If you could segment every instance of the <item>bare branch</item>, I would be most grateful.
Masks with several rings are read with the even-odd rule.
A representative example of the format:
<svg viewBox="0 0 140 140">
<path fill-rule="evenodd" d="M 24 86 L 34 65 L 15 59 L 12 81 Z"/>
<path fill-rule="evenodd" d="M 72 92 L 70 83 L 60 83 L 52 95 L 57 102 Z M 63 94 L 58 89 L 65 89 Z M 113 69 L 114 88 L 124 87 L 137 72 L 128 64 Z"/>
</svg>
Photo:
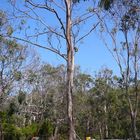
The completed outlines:
<svg viewBox="0 0 140 140">
<path fill-rule="evenodd" d="M 63 23 L 59 15 L 58 16 L 58 12 L 54 9 L 50 7 L 46 4 L 46 5 L 35 4 L 33 3 L 29 0 L 27 2 L 31 5 L 35 7 L 45 9 L 51 12 L 52 13 L 54 13 L 61 26 L 62 31 L 63 29 L 63 33 L 65 37 L 66 38 L 67 38 L 65 28 Z"/>
<path fill-rule="evenodd" d="M 120 58 L 118 53 L 116 41 L 114 37 L 110 31 L 109 30 L 106 24 L 103 20 L 104 19 L 106 15 L 105 15 L 102 19 L 98 13 L 96 13 L 98 17 L 101 22 L 102 23 L 103 23 L 105 28 L 107 32 L 110 36 L 113 42 L 115 48 L 116 58 L 114 55 L 112 51 L 108 46 L 106 42 L 104 42 L 106 47 L 109 51 L 117 63 L 119 67 L 122 77 L 123 75 L 123 71 Z M 101 38 L 105 41 L 103 38 L 103 37 Z"/>
<path fill-rule="evenodd" d="M 55 5 L 65 12 L 66 12 L 65 8 L 63 7 L 54 0 L 55 1 L 53 1 Z"/>
<path fill-rule="evenodd" d="M 59 36 L 64 39 L 65 39 L 65 35 L 64 37 L 61 33 L 58 32 L 48 25 L 46 23 L 34 10 L 33 8 L 27 6 L 27 8 L 29 8 L 33 13 L 36 17 L 31 16 L 29 13 L 31 11 L 25 12 L 27 11 L 23 11 L 19 9 L 14 5 L 14 8 L 18 11 L 22 13 L 27 17 L 32 19 L 36 21 L 38 21 L 43 25 L 51 32 L 58 36 Z M 43 33 L 42 31 L 42 33 L 38 33 L 38 36 L 41 35 L 45 34 L 46 32 Z M 29 36 L 27 37 L 33 37 L 31 36 L 33 35 Z M 14 12 L 13 14 L 15 15 Z M 20 18 L 19 16 L 18 18 Z M 22 16 L 21 18 L 23 18 Z M 36 34 L 35 36 L 37 36 Z M 17 19 L 17 16 L 16 17 Z"/>
<path fill-rule="evenodd" d="M 98 26 L 100 22 L 99 22 L 91 28 L 86 34 L 79 38 L 76 42 L 77 43 L 86 37 L 90 34 L 91 34 L 92 31 Z"/>
<path fill-rule="evenodd" d="M 72 25 L 74 26 L 81 23 L 82 22 L 87 20 L 91 18 L 92 18 L 96 11 L 95 9 L 93 12 L 89 12 L 91 11 L 85 13 L 80 16 L 76 17 L 73 21 Z"/>
<path fill-rule="evenodd" d="M 38 47 L 41 48 L 48 50 L 60 56 L 67 61 L 67 58 L 65 54 L 61 54 L 60 51 L 54 48 L 51 48 L 43 46 L 38 44 L 25 39 L 13 36 L 11 38 L 19 40 L 30 44 Z"/>
</svg>

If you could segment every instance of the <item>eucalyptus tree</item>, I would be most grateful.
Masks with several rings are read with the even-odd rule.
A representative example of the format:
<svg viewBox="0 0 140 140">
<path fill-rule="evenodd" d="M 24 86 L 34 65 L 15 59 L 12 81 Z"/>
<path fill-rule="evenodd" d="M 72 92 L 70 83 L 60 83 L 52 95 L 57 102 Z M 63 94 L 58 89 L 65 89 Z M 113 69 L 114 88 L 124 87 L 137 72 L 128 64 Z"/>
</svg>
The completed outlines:
<svg viewBox="0 0 140 140">
<path fill-rule="evenodd" d="M 81 41 L 89 35 L 96 28 L 99 23 L 95 17 L 95 12 L 97 12 L 97 3 L 87 1 L 83 4 L 82 1 L 74 0 L 61 0 L 53 1 L 47 0 L 43 1 L 29 0 L 23 1 L 10 1 L 15 9 L 9 13 L 13 13 L 15 22 L 17 19 L 19 24 L 18 28 L 22 34 L 14 34 L 10 37 L 25 42 L 33 46 L 36 46 L 50 51 L 56 54 L 65 60 L 67 67 L 67 83 L 66 87 L 67 101 L 67 117 L 69 129 L 69 140 L 72 140 L 76 138 L 76 135 L 74 127 L 73 112 L 72 93 L 73 95 L 73 85 L 74 63 L 74 58 L 75 54 L 78 50 Z M 90 24 L 85 24 L 85 29 L 84 26 L 85 21 Z M 97 23 L 93 24 L 93 19 Z M 85 6 L 90 4 L 90 7 Z M 91 7 L 91 3 L 94 5 Z M 24 33 L 22 27 L 24 27 Z M 21 22 L 18 21 L 21 19 Z"/>
<path fill-rule="evenodd" d="M 75 68 L 74 85 L 74 102 L 73 100 L 74 107 L 74 111 L 75 123 L 76 121 L 75 126 L 77 131 L 77 135 L 82 139 L 86 139 L 87 136 L 92 136 L 92 134 L 90 130 L 92 123 L 91 124 L 92 117 L 90 111 L 90 107 L 88 101 L 89 94 L 88 93 L 91 88 L 92 88 L 93 84 L 93 78 L 90 74 L 82 73 L 79 68 L 78 66 L 76 70 Z"/>
<path fill-rule="evenodd" d="M 102 20 L 100 16 L 99 17 L 102 22 L 101 26 L 101 30 L 102 32 L 101 37 L 103 40 L 107 48 L 111 53 L 117 63 L 118 66 L 120 71 L 121 76 L 121 80 L 120 81 L 122 86 L 121 86 L 126 97 L 129 105 L 130 115 L 131 121 L 132 135 L 134 139 L 139 139 L 139 137 L 137 131 L 137 116 L 138 112 L 139 96 L 139 86 L 138 82 L 139 78 L 139 68 L 140 64 L 139 61 L 140 57 L 139 53 L 140 47 L 140 16 L 140 1 L 134 0 L 126 1 L 128 0 L 122 0 L 118 2 L 117 1 L 107 0 L 102 0 L 101 2 L 101 6 L 103 6 L 108 11 L 104 13 L 108 15 L 107 16 L 106 20 Z M 108 33 L 108 37 L 112 40 L 112 44 L 107 42 L 104 32 Z M 106 23 L 109 21 L 110 19 L 110 23 Z"/>
<path fill-rule="evenodd" d="M 112 87 L 112 71 L 106 68 L 103 69 L 96 74 L 95 75 L 94 85 L 90 92 L 91 92 L 91 93 L 93 97 L 92 97 L 94 101 L 93 102 L 95 101 L 95 103 L 93 103 L 93 105 L 96 109 L 95 115 L 96 114 L 98 117 L 98 125 L 99 123 L 98 127 L 100 135 L 101 140 L 103 138 L 108 138 L 109 136 L 109 128 L 108 121 L 109 123 L 108 118 L 109 110 L 108 95 Z"/>
<path fill-rule="evenodd" d="M 41 124 L 47 120 L 47 123 L 49 123 L 52 125 L 51 129 L 53 129 L 54 133 L 50 135 L 55 139 L 56 139 L 60 138 L 64 136 L 66 139 L 66 130 L 62 130 L 67 121 L 66 112 L 66 97 L 65 93 L 66 79 L 66 66 L 62 65 L 55 67 L 49 64 L 42 64 L 44 65 L 40 65 L 38 69 L 32 69 L 26 70 L 26 74 L 27 79 L 24 81 L 28 83 L 28 87 L 26 85 L 24 90 L 29 94 L 26 94 L 22 91 L 21 90 L 18 96 L 19 107 L 19 111 L 18 115 L 19 117 L 23 117 L 23 121 L 22 122 L 23 126 L 30 125 L 34 123 Z M 44 127 L 43 134 L 41 133 L 36 133 L 39 135 L 44 135 L 44 137 L 48 135 L 46 132 L 49 126 L 47 127 L 46 125 L 47 128 Z M 31 89 L 27 91 L 27 88 Z"/>
<path fill-rule="evenodd" d="M 24 63 L 27 58 L 27 50 L 26 46 L 22 46 L 22 45 L 16 42 L 16 40 L 7 39 L 4 35 L 7 34 L 8 36 L 13 32 L 12 28 L 9 23 L 5 12 L 0 10 L 0 111 L 2 115 L 3 113 L 4 115 L 6 111 L 6 107 L 9 105 L 9 109 L 7 112 L 7 113 L 10 117 L 14 112 L 15 107 L 14 103 L 9 104 L 10 97 L 12 97 L 9 95 L 15 95 L 18 90 L 19 90 L 18 86 L 21 81 L 23 75 L 22 74 L 25 64 L 26 63 Z M 5 118 L 1 115 L 0 120 L 0 139 L 3 139 L 3 127 L 2 123 L 2 121 L 3 123 Z"/>
<path fill-rule="evenodd" d="M 10 93 L 12 94 L 16 93 L 16 87 L 22 78 L 22 72 L 23 64 L 26 58 L 26 48 L 20 45 L 15 41 L 8 40 L 2 37 L 1 36 L 0 45 L 0 95 L 1 99 L 0 101 L 0 105 L 2 105 L 7 98 L 7 97 Z M 13 90 L 14 87 L 14 92 Z"/>
</svg>

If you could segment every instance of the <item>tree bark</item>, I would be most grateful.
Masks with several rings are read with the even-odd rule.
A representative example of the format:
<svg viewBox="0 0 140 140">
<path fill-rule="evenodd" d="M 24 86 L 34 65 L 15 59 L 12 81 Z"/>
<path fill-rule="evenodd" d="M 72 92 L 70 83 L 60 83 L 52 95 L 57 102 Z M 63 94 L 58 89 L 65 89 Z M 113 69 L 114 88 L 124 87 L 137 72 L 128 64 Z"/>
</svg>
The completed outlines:
<svg viewBox="0 0 140 140">
<path fill-rule="evenodd" d="M 58 126 L 56 126 L 54 132 L 53 137 L 52 135 L 52 140 L 57 140 L 58 138 Z"/>
<path fill-rule="evenodd" d="M 73 69 L 72 67 L 74 66 L 71 66 L 71 62 L 68 61 L 67 66 L 68 64 L 67 73 L 67 106 L 68 120 L 68 127 L 69 131 L 68 129 L 69 133 L 69 140 L 75 140 L 75 131 L 74 127 L 73 112 L 73 103 L 72 99 L 73 89 Z M 73 61 L 72 59 L 71 61 Z"/>
<path fill-rule="evenodd" d="M 129 88 L 130 84 L 129 86 L 130 74 L 130 48 L 129 44 L 128 39 L 127 31 L 125 31 L 125 38 L 127 49 L 127 66 L 126 70 L 127 68 L 126 75 L 126 83 L 125 81 L 126 87 L 125 85 L 126 94 L 129 105 L 130 110 L 131 122 L 132 134 L 134 139 L 136 140 L 140 139 L 138 138 L 137 129 L 136 123 L 137 113 L 137 105 L 138 99 L 138 95 L 137 91 L 138 93 L 137 84 L 137 56 L 135 53 L 134 60 L 135 58 L 134 62 L 135 76 L 134 80 L 135 86 L 136 100 L 135 99 L 136 105 L 134 106 L 133 107 L 132 102 L 129 96 Z"/>
<path fill-rule="evenodd" d="M 103 139 L 103 135 L 102 130 L 101 121 L 99 124 L 99 129 L 100 139 Z"/>
<path fill-rule="evenodd" d="M 138 50 L 137 46 L 138 42 L 136 39 L 135 46 L 134 44 L 135 48 L 134 63 L 134 67 L 135 75 L 134 79 L 135 87 L 134 86 L 135 90 L 135 103 L 134 108 L 134 112 L 135 113 L 131 112 L 132 116 L 131 114 L 132 118 L 131 116 L 132 122 L 133 133 L 134 139 L 139 139 L 139 136 L 137 132 L 137 124 L 136 126 L 137 122 L 137 117 L 138 103 L 139 102 L 138 97 L 138 57 L 137 59 L 138 55 L 136 54 L 138 54 L 137 50 Z"/>
<path fill-rule="evenodd" d="M 137 132 L 136 121 L 136 117 L 137 115 L 133 112 L 131 112 L 131 118 L 132 132 L 133 137 L 135 140 L 139 140 L 139 137 Z"/>
<path fill-rule="evenodd" d="M 108 130 L 108 122 L 107 109 L 106 100 L 105 102 L 104 110 L 105 112 L 105 138 L 108 138 L 109 135 Z"/>
<path fill-rule="evenodd" d="M 73 103 L 72 99 L 73 91 L 73 83 L 74 67 L 74 50 L 72 42 L 71 29 L 72 22 L 71 19 L 71 0 L 67 0 L 65 1 L 66 7 L 66 31 L 67 47 L 67 107 L 68 123 L 68 139 L 71 140 L 75 140 L 76 138 L 74 125 L 73 114 Z"/>
</svg>

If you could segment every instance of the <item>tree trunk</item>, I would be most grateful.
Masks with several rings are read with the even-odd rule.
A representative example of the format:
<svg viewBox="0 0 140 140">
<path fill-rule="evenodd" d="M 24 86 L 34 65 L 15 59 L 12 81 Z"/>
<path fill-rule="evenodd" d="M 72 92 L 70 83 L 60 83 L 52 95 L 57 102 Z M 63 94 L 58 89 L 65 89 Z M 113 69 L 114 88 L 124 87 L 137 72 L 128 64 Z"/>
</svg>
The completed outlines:
<svg viewBox="0 0 140 140">
<path fill-rule="evenodd" d="M 136 121 L 137 117 L 137 108 L 135 109 L 134 110 L 130 99 L 127 95 L 127 99 L 129 104 L 130 113 L 131 121 L 131 127 L 133 139 L 138 140 L 139 138 L 137 131 Z"/>
<path fill-rule="evenodd" d="M 136 114 L 133 112 L 131 112 L 131 120 L 132 130 L 132 134 L 134 139 L 137 140 L 139 139 L 137 131 L 136 122 Z"/>
<path fill-rule="evenodd" d="M 99 129 L 100 139 L 103 139 L 102 128 L 101 123 L 99 123 Z"/>
<path fill-rule="evenodd" d="M 56 126 L 54 132 L 53 137 L 52 135 L 52 140 L 57 140 L 58 138 L 58 126 Z"/>
<path fill-rule="evenodd" d="M 73 88 L 73 81 L 74 65 L 74 58 L 72 57 L 75 57 L 71 55 L 73 55 L 73 52 L 71 51 L 69 52 L 68 50 L 69 54 L 68 52 L 70 58 L 68 59 L 67 66 L 67 105 L 68 121 L 69 136 L 69 140 L 75 140 L 75 131 L 74 127 L 73 114 L 73 104 L 72 100 Z"/>
<path fill-rule="evenodd" d="M 137 100 L 138 98 L 137 89 L 138 91 L 137 86 L 137 57 L 135 53 L 135 57 L 134 60 L 135 58 L 134 64 L 135 74 L 135 78 L 133 79 L 135 79 L 134 83 L 135 81 L 135 86 L 136 98 L 135 102 L 136 102 L 135 108 L 133 107 L 132 102 L 129 96 L 129 90 L 130 84 L 129 86 L 130 76 L 130 48 L 128 38 L 127 29 L 124 33 L 126 42 L 127 52 L 127 60 L 126 75 L 126 80 L 125 85 L 126 83 L 125 91 L 126 89 L 126 94 L 129 105 L 130 110 L 131 122 L 132 134 L 134 139 L 136 140 L 140 139 L 138 137 L 136 124 L 137 110 L 137 106 L 138 100 Z"/>
<path fill-rule="evenodd" d="M 85 139 L 86 140 L 86 137 L 89 137 L 90 135 L 89 129 L 91 129 L 88 127 L 90 127 L 89 124 L 90 126 L 90 122 L 88 118 L 87 121 L 86 126 Z"/>
<path fill-rule="evenodd" d="M 74 50 L 72 42 L 71 28 L 72 24 L 70 23 L 72 23 L 71 18 L 71 7 L 72 9 L 71 5 L 71 3 L 72 5 L 71 0 L 65 0 L 66 10 L 66 33 L 67 49 L 67 107 L 68 123 L 68 132 L 69 134 L 68 139 L 71 140 L 75 140 L 76 138 L 74 126 L 73 115 L 73 103 L 72 99 L 73 91 L 73 83 L 74 67 Z"/>
<path fill-rule="evenodd" d="M 68 122 L 69 140 L 74 140 L 76 139 L 75 136 L 74 122 L 73 119 L 73 103 L 72 99 L 73 89 L 73 82 L 74 66 L 74 59 L 73 52 L 72 50 L 68 50 L 68 54 L 67 69 L 67 108 L 68 118 Z"/>
<path fill-rule="evenodd" d="M 105 102 L 104 110 L 105 114 L 105 138 L 108 138 L 108 118 L 107 109 L 106 100 Z"/>
<path fill-rule="evenodd" d="M 137 127 L 136 122 L 137 124 L 136 120 L 137 122 L 137 117 L 138 103 L 139 102 L 138 97 L 138 58 L 136 57 L 138 57 L 137 53 L 138 47 L 136 44 L 138 44 L 137 40 L 135 43 L 135 48 L 134 63 L 134 67 L 135 75 L 134 79 L 135 87 L 135 101 L 134 112 L 131 112 L 131 114 L 132 126 L 134 139 L 139 139 L 139 136 L 137 132 Z"/>
</svg>

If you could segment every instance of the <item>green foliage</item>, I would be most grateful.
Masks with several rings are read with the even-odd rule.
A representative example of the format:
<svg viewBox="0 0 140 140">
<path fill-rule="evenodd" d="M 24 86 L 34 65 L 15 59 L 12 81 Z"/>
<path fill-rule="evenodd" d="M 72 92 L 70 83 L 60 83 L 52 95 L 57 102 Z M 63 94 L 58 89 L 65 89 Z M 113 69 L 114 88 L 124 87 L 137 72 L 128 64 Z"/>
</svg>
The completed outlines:
<svg viewBox="0 0 140 140">
<path fill-rule="evenodd" d="M 20 45 L 14 40 L 8 40 L 0 35 L 0 74 L 1 72 L 0 81 L 0 90 L 2 86 L 2 91 L 0 91 L 1 98 L 4 102 L 3 103 L 5 108 L 1 108 L 6 112 L 0 112 L 0 119 L 2 127 L 1 130 L 4 134 L 5 139 L 10 140 L 18 140 L 21 136 L 23 140 L 29 139 L 33 136 L 39 136 L 43 139 L 49 139 L 54 133 L 56 126 L 58 127 L 57 136 L 62 140 L 66 140 L 67 138 L 68 129 L 66 113 L 66 108 L 67 104 L 65 91 L 66 87 L 66 70 L 65 66 L 59 67 L 55 67 L 49 64 L 39 66 L 39 70 L 26 68 L 25 70 L 26 76 L 23 80 L 22 65 L 25 59 L 24 53 L 25 51 L 24 46 Z M 129 106 L 126 96 L 124 96 L 124 79 L 113 75 L 112 70 L 104 69 L 97 74 L 94 78 L 91 75 L 80 72 L 75 72 L 74 79 L 73 95 L 74 119 L 77 134 L 83 139 L 88 135 L 89 135 L 98 139 L 108 138 L 115 139 L 126 139 L 132 137 L 131 132 L 131 126 Z M 133 30 L 137 30 L 139 33 L 139 27 L 140 15 L 139 11 L 140 3 L 138 0 L 100 0 L 98 5 L 111 14 L 114 18 L 119 10 L 119 16 L 116 22 L 119 22 L 119 31 L 126 32 Z M 12 26 L 8 25 L 5 12 L 0 11 L 0 26 L 1 32 L 4 25 L 6 34 L 9 36 L 13 34 L 13 30 Z M 130 78 L 131 83 L 128 92 L 129 96 L 133 101 L 132 103 L 135 105 L 133 93 L 135 92 L 134 86 L 134 78 Z M 26 20 L 21 20 L 18 26 L 21 31 L 26 22 Z M 138 131 L 140 131 L 140 110 L 138 110 L 138 122 L 137 120 Z M 115 36 L 117 33 L 117 27 L 111 29 L 111 35 Z M 127 43 L 126 41 L 122 41 L 122 48 L 125 52 Z M 80 0 L 72 0 L 73 5 L 82 2 Z M 86 12 L 93 12 L 93 9 L 91 5 Z M 45 0 L 46 4 L 51 5 L 53 1 Z M 47 27 L 49 31 L 57 31 L 57 29 Z M 41 34 L 41 27 L 40 30 L 36 30 L 36 34 Z M 103 33 L 105 30 L 102 24 L 100 25 Z M 78 48 L 74 47 L 75 52 L 78 52 Z M 116 47 L 113 52 L 118 53 Z M 115 7 L 120 7 L 123 9 L 115 9 Z M 15 87 L 19 81 L 20 86 Z M 61 44 L 61 39 L 57 38 L 60 42 L 58 43 Z M 47 32 L 47 28 L 42 30 Z M 138 50 L 137 48 L 134 52 L 135 54 Z M 108 137 L 106 133 L 108 127 Z M 20 92 L 17 96 L 14 94 Z M 52 8 L 50 11 L 55 12 Z M 27 95 L 26 93 L 22 91 L 27 91 Z M 26 103 L 24 102 L 26 97 Z M 30 27 L 28 27 L 27 32 Z"/>
<path fill-rule="evenodd" d="M 121 27 L 120 29 L 123 31 L 127 31 L 131 29 L 134 30 L 138 28 L 139 28 L 140 15 L 140 11 L 138 10 L 140 7 L 140 2 L 138 2 L 134 0 L 135 1 L 130 0 L 130 1 L 126 3 L 124 2 L 122 5 L 127 9 L 123 16 L 122 16 L 120 25 Z"/>
<path fill-rule="evenodd" d="M 8 26 L 7 29 L 7 34 L 8 36 L 12 35 L 13 31 L 13 28 L 10 26 Z"/>
<path fill-rule="evenodd" d="M 23 25 L 27 23 L 26 22 L 23 18 L 21 21 L 22 26 Z"/>
<path fill-rule="evenodd" d="M 0 111 L 0 121 L 3 123 L 7 122 L 7 113 L 5 112 Z"/>
<path fill-rule="evenodd" d="M 81 1 L 88 1 L 86 0 L 72 0 L 73 3 L 79 3 Z"/>
<path fill-rule="evenodd" d="M 22 128 L 21 132 L 22 130 L 22 135 L 25 135 L 26 137 L 35 136 L 37 134 L 38 128 L 39 125 L 35 123 L 32 124 L 27 126 L 23 128 Z"/>
<path fill-rule="evenodd" d="M 27 80 L 31 85 L 34 81 L 35 83 L 35 79 L 37 78 L 37 76 L 33 71 L 29 71 L 29 75 Z"/>
<path fill-rule="evenodd" d="M 6 17 L 6 13 L 4 11 L 0 10 L 0 28 L 5 24 L 7 20 Z"/>
<path fill-rule="evenodd" d="M 19 91 L 18 97 L 18 101 L 20 105 L 21 104 L 25 101 L 26 95 L 26 93 L 22 91 Z"/>
<path fill-rule="evenodd" d="M 16 106 L 15 102 L 11 102 L 9 105 L 9 107 L 7 111 L 8 116 L 10 116 L 17 112 L 18 110 L 17 106 Z"/>
<path fill-rule="evenodd" d="M 110 9 L 112 5 L 114 0 L 100 0 L 99 2 L 99 6 L 105 9 L 105 10 L 109 10 Z"/>
<path fill-rule="evenodd" d="M 53 133 L 54 128 L 52 122 L 48 120 L 47 120 L 43 122 L 42 122 L 40 126 L 38 131 L 38 135 L 41 137 L 42 136 L 44 136 L 48 139 Z"/>
<path fill-rule="evenodd" d="M 15 80 L 19 81 L 19 79 L 20 81 L 22 77 L 22 73 L 19 71 L 15 71 L 14 76 Z"/>
<path fill-rule="evenodd" d="M 4 135 L 4 139 L 9 140 L 9 139 L 12 140 L 19 140 L 19 139 L 21 135 L 21 129 L 12 124 L 7 123 L 3 123 L 2 126 L 4 133 L 5 131 Z"/>
<path fill-rule="evenodd" d="M 25 93 L 24 90 L 19 90 L 18 95 L 12 96 L 10 97 L 6 106 L 5 112 L 0 112 L 0 116 L 2 124 L 2 130 L 5 134 L 5 139 L 20 140 L 30 139 L 34 136 L 39 136 L 42 140 L 47 139 L 53 136 L 57 126 L 58 130 L 56 134 L 58 139 L 67 140 L 68 128 L 66 121 L 66 117 L 65 111 L 66 107 L 65 90 L 65 81 L 66 80 L 62 81 L 63 77 L 62 71 L 65 75 L 65 67 L 54 67 L 50 65 L 42 65 L 39 70 L 34 72 L 33 70 L 27 72 L 33 79 L 32 84 L 27 83 L 31 88 L 31 93 Z M 102 134 L 102 138 L 106 138 L 106 124 L 108 128 L 108 138 L 113 139 L 125 139 L 131 137 L 131 122 L 129 116 L 129 107 L 128 103 L 121 86 L 123 81 L 120 77 L 114 76 L 111 70 L 106 68 L 96 73 L 94 79 L 90 74 L 83 73 L 78 70 L 76 72 L 74 82 L 75 83 L 74 90 L 73 100 L 74 108 L 74 117 L 76 132 L 81 139 L 85 139 L 86 136 L 91 136 L 92 138 L 101 139 Z M 130 96 L 134 91 L 133 86 L 129 88 Z M 137 126 L 140 126 L 140 123 L 138 122 Z M 25 102 L 26 97 L 26 104 Z M 139 111 L 138 114 L 140 115 Z"/>
<path fill-rule="evenodd" d="M 14 117 L 10 115 L 12 114 L 8 114 L 8 112 L 0 112 L 0 116 L 1 126 L 1 131 L 4 132 L 4 136 L 3 136 L 5 140 L 10 140 L 8 139 L 13 140 L 19 140 L 20 136 L 22 135 L 21 130 L 21 128 L 17 127 L 14 123 Z"/>
<path fill-rule="evenodd" d="M 66 140 L 67 138 L 68 131 L 68 127 L 66 123 L 62 123 L 59 129 L 60 139 L 62 140 Z"/>
<path fill-rule="evenodd" d="M 120 30 L 123 32 L 130 30 L 135 30 L 139 29 L 140 13 L 140 1 L 134 0 L 128 0 L 130 1 L 124 0 L 118 0 L 120 1 L 112 0 L 100 0 L 99 2 L 99 6 L 104 8 L 107 12 L 109 12 L 111 16 L 115 18 L 117 17 L 118 23 L 119 21 Z"/>
</svg>

